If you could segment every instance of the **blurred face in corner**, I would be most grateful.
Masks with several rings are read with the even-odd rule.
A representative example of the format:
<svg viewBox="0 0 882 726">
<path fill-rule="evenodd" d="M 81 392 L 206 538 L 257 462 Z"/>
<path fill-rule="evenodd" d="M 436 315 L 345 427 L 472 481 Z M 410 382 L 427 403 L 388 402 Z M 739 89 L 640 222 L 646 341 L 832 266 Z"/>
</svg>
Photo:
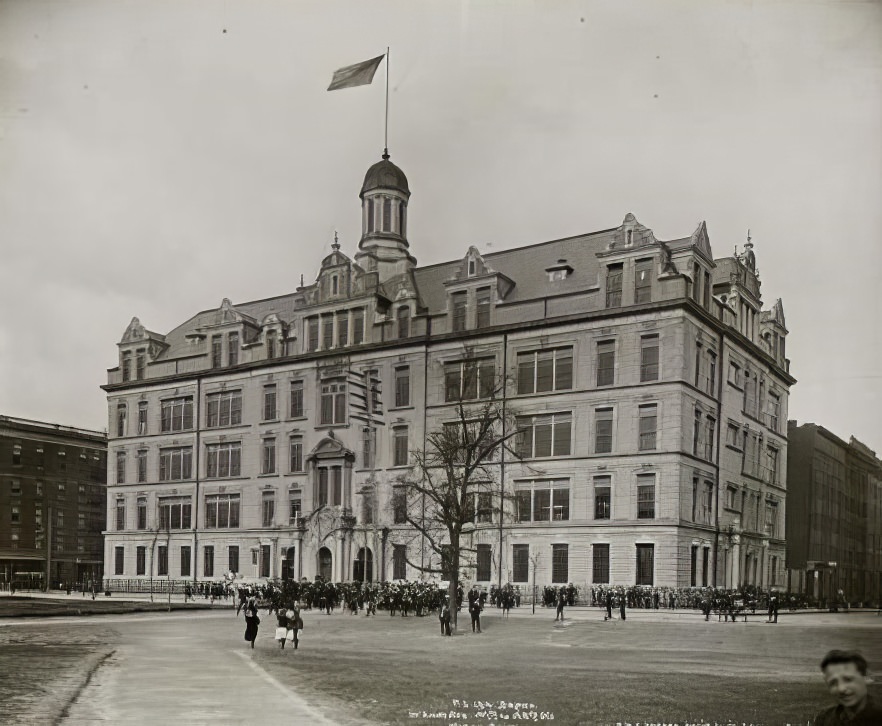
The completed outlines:
<svg viewBox="0 0 882 726">
<path fill-rule="evenodd" d="M 854 709 L 864 703 L 867 697 L 867 690 L 865 676 L 861 674 L 855 663 L 848 662 L 844 663 L 834 663 L 828 664 L 824 671 L 824 678 L 830 692 L 836 699 L 838 704 L 850 709 Z"/>
</svg>

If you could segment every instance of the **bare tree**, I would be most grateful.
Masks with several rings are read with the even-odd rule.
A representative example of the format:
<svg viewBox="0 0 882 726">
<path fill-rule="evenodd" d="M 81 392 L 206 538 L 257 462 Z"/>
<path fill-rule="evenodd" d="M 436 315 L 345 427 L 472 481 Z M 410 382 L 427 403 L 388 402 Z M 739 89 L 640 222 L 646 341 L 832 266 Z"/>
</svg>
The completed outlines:
<svg viewBox="0 0 882 726">
<path fill-rule="evenodd" d="M 428 556 L 417 562 L 407 558 L 407 563 L 423 572 L 437 574 L 449 580 L 448 596 L 455 614 L 456 592 L 461 566 L 476 550 L 474 545 L 475 521 L 492 522 L 495 517 L 503 517 L 506 509 L 502 483 L 497 483 L 503 451 L 518 456 L 509 445 L 512 438 L 518 433 L 513 412 L 506 408 L 505 394 L 506 376 L 497 374 L 490 359 L 479 359 L 467 349 L 457 375 L 448 375 L 445 384 L 447 401 L 452 401 L 450 417 L 434 430 L 427 432 L 425 448 L 411 451 L 413 465 L 409 475 L 400 476 L 393 488 L 392 507 L 394 524 L 407 524 L 412 535 L 428 547 Z"/>
</svg>

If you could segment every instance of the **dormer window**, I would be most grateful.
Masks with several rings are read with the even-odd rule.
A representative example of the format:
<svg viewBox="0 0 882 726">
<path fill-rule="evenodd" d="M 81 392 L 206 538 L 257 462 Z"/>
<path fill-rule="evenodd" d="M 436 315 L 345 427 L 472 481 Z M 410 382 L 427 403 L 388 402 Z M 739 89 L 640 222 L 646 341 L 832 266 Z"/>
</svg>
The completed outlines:
<svg viewBox="0 0 882 726">
<path fill-rule="evenodd" d="M 410 334 L 410 310 L 408 306 L 400 306 L 397 311 L 398 338 L 407 338 Z"/>
<path fill-rule="evenodd" d="M 267 331 L 266 336 L 266 349 L 267 359 L 274 359 L 277 354 L 277 335 L 276 331 Z"/>
<path fill-rule="evenodd" d="M 632 246 L 633 240 L 633 230 L 628 229 L 626 233 L 626 246 Z"/>
<path fill-rule="evenodd" d="M 383 200 L 383 214 L 382 227 L 383 231 L 390 232 L 392 231 L 392 227 L 391 198 L 385 197 Z"/>
<path fill-rule="evenodd" d="M 146 358 L 146 349 L 142 348 L 136 350 L 135 365 L 136 380 L 141 380 L 145 378 Z"/>
<path fill-rule="evenodd" d="M 468 262 L 468 276 L 471 277 L 475 275 L 476 271 L 476 264 L 474 258 L 470 258 Z"/>
<path fill-rule="evenodd" d="M 375 226 L 374 199 L 366 199 L 367 213 L 367 230 L 369 233 L 374 231 Z"/>
<path fill-rule="evenodd" d="M 132 355 L 130 351 L 122 352 L 121 363 L 122 382 L 128 382 L 131 378 L 131 362 Z"/>
<path fill-rule="evenodd" d="M 549 282 L 555 282 L 565 280 L 573 273 L 573 268 L 568 264 L 566 259 L 559 259 L 556 264 L 550 266 L 545 269 L 548 275 Z"/>
<path fill-rule="evenodd" d="M 331 280 L 332 294 L 335 296 L 339 294 L 339 280 L 337 275 L 333 275 Z"/>
</svg>

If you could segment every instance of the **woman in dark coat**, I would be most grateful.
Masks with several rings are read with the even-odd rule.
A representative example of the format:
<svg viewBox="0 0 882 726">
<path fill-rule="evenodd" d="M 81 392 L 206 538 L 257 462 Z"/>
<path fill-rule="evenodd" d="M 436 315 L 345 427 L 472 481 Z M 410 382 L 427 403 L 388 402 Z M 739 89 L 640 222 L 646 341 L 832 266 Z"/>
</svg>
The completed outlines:
<svg viewBox="0 0 882 726">
<path fill-rule="evenodd" d="M 246 607 L 245 614 L 246 629 L 244 637 L 246 641 L 250 641 L 252 650 L 258 633 L 258 628 L 260 621 L 257 612 L 256 602 L 252 599 Z"/>
</svg>

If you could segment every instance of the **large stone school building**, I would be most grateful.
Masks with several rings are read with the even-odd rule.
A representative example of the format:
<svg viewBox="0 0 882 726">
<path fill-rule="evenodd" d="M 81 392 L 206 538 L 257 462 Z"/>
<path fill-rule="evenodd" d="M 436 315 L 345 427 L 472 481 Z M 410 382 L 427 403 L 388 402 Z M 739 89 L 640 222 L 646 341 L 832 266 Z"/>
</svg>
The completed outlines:
<svg viewBox="0 0 882 726">
<path fill-rule="evenodd" d="M 613 228 L 491 253 L 464 245 L 459 259 L 419 267 L 409 240 L 408 214 L 411 192 L 406 175 L 386 155 L 367 170 L 360 193 L 363 234 L 352 258 L 335 241 L 314 282 L 281 296 L 200 311 L 166 333 L 156 333 L 133 318 L 118 344 L 119 363 L 108 371 L 109 443 L 105 579 L 218 580 L 232 571 L 246 578 L 415 579 L 422 575 L 413 564 L 430 562 L 429 548 L 407 528 L 392 501 L 397 479 L 407 474 L 427 434 L 454 418 L 457 400 L 481 400 L 492 377 L 506 378 L 505 405 L 517 415 L 519 457 L 503 454 L 492 464 L 497 484 L 518 505 L 505 517 L 489 502 L 477 503 L 466 581 L 499 583 L 538 584 L 690 586 L 784 585 L 787 405 L 792 378 L 785 352 L 786 330 L 781 300 L 764 309 L 751 240 L 734 256 L 714 259 L 705 223 L 683 238 L 661 241 L 631 214 Z"/>
</svg>

